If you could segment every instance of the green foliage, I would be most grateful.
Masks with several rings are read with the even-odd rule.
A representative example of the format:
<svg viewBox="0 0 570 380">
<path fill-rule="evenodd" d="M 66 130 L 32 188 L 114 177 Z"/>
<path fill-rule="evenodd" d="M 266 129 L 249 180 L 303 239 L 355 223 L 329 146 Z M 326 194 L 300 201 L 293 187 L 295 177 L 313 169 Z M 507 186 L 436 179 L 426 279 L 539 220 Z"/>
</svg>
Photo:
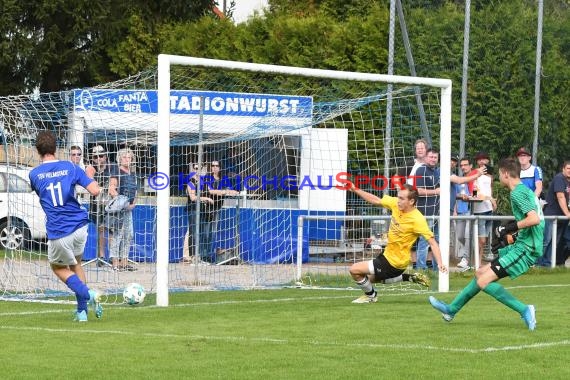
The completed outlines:
<svg viewBox="0 0 570 380">
<path fill-rule="evenodd" d="M 512 215 L 512 210 L 510 202 L 510 193 L 509 189 L 502 185 L 500 183 L 496 178 L 493 184 L 493 194 L 497 201 L 497 208 L 494 213 L 497 215 Z"/>
<path fill-rule="evenodd" d="M 206 25 L 201 21 L 196 24 L 178 27 L 192 29 L 191 38 L 172 38 L 164 43 L 169 52 L 197 56 L 350 71 L 386 73 L 387 68 L 388 10 L 384 2 L 370 2 L 365 6 L 359 0 L 343 2 L 332 0 L 310 1 L 273 0 L 264 18 L 252 18 L 245 24 L 234 26 L 215 21 Z M 537 4 L 521 0 L 517 1 L 472 1 L 467 109 L 466 154 L 472 154 L 480 150 L 488 151 L 494 161 L 513 154 L 519 146 L 532 147 L 533 130 L 534 84 Z M 545 179 L 554 175 L 570 143 L 570 122 L 567 107 L 570 89 L 566 84 L 570 75 L 570 11 L 563 2 L 548 3 L 545 11 L 538 164 L 545 170 Z M 404 9 L 413 54 L 418 76 L 451 78 L 454 82 L 452 148 L 458 150 L 463 47 L 464 3 L 456 1 L 443 1 L 424 4 L 415 2 Z M 396 74 L 409 75 L 409 70 L 399 30 L 397 26 L 395 66 Z M 231 42 L 221 43 L 218 39 Z"/>
<path fill-rule="evenodd" d="M 120 76 L 125 77 L 136 73 L 142 69 L 155 63 L 158 40 L 151 32 L 138 14 L 132 14 L 128 20 L 128 31 L 125 39 L 119 43 L 108 52 L 111 59 L 110 66 L 110 70 Z"/>
<path fill-rule="evenodd" d="M 156 62 L 156 56 L 160 51 L 156 35 L 163 25 L 173 22 L 189 22 L 211 13 L 212 0 L 197 0 L 189 3 L 171 0 L 154 1 L 146 0 L 130 0 L 118 2 L 107 0 L 96 1 L 84 0 L 71 1 L 61 0 L 22 1 L 3 0 L 0 5 L 0 95 L 15 94 L 32 91 L 37 88 L 42 92 L 47 92 L 94 85 L 118 79 L 128 74 L 133 74 Z"/>
<path fill-rule="evenodd" d="M 382 73 L 387 71 L 389 10 L 385 1 L 342 0 L 272 0 L 264 17 L 254 17 L 239 25 L 212 17 L 208 10 L 212 1 L 204 0 L 188 2 L 130 0 L 118 3 L 105 0 L 94 2 L 84 0 L 70 3 L 64 0 L 28 2 L 3 0 L 0 17 L 0 94 L 13 94 L 38 87 L 43 91 L 93 85 L 133 74 L 155 64 L 158 52 L 202 57 L 339 70 Z M 480 150 L 488 151 L 494 161 L 512 154 L 520 146 L 532 147 L 533 137 L 537 7 L 535 1 L 476 0 L 471 3 L 466 143 L 468 155 Z M 546 181 L 556 173 L 570 146 L 570 113 L 568 109 L 570 69 L 570 7 L 567 0 L 545 1 L 540 99 L 538 164 L 544 169 Z M 458 151 L 463 48 L 464 2 L 455 0 L 402 2 L 417 72 L 421 76 L 453 79 L 452 150 Z M 396 19 L 395 60 L 395 74 L 410 75 L 398 23 Z"/>
</svg>

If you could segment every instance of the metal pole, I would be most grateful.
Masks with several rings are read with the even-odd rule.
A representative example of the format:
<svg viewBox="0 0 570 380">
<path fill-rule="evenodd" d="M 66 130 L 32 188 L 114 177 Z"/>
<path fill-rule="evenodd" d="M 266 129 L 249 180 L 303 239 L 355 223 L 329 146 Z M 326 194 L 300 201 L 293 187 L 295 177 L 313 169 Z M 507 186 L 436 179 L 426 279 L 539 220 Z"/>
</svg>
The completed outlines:
<svg viewBox="0 0 570 380">
<path fill-rule="evenodd" d="M 169 301 L 168 292 L 168 273 L 170 226 L 170 205 L 169 188 L 167 188 L 156 192 L 156 248 L 157 252 L 156 275 L 156 305 L 164 307 L 168 306 Z M 170 107 L 169 103 L 170 85 L 170 58 L 165 55 L 158 55 L 158 113 L 157 150 L 157 172 L 170 173 Z"/>
<path fill-rule="evenodd" d="M 541 83 L 540 79 L 541 75 L 541 58 L 542 40 L 543 18 L 543 0 L 538 0 L 538 18 L 537 37 L 536 58 L 535 81 L 535 89 L 534 120 L 534 134 L 532 150 L 532 162 L 535 166 L 537 162 L 538 137 L 540 102 L 540 87 Z"/>
<path fill-rule="evenodd" d="M 407 28 L 402 7 L 401 0 L 396 0 L 396 4 L 400 26 L 402 34 L 407 60 L 409 65 L 410 71 L 411 76 L 417 76 L 415 65 L 411 49 L 411 45 L 409 39 Z M 427 141 L 429 146 L 433 146 L 432 145 L 431 135 L 427 127 L 427 123 L 425 113 L 421 96 L 420 88 L 416 86 L 414 90 L 420 118 L 420 123 L 423 135 Z"/>
<path fill-rule="evenodd" d="M 195 255 L 194 260 L 195 263 L 199 263 L 201 260 L 200 243 L 200 210 L 201 204 L 200 200 L 201 194 L 202 170 L 203 162 L 203 128 L 204 106 L 204 98 L 202 95 L 200 98 L 199 130 L 198 139 L 198 179 L 196 187 L 195 221 L 194 236 L 193 243 L 194 241 L 194 251 Z M 197 265 L 196 270 L 197 272 Z"/>
<path fill-rule="evenodd" d="M 390 82 L 387 87 L 386 117 L 386 139 L 384 147 L 384 155 L 385 159 L 384 174 L 385 178 L 390 178 L 390 163 L 392 139 L 392 94 L 393 86 Z M 395 12 L 395 0 L 390 0 L 389 30 L 388 68 L 388 75 L 393 75 L 394 53 L 394 38 L 395 20 L 394 16 Z M 387 194 L 388 189 L 383 191 Z"/>
<path fill-rule="evenodd" d="M 444 266 L 449 267 L 449 247 L 450 241 L 449 237 L 450 225 L 450 183 L 451 139 L 452 85 L 447 88 L 441 88 L 440 134 L 442 143 L 440 147 L 441 155 L 441 170 L 439 216 L 440 216 L 439 225 L 440 230 L 439 241 L 442 262 Z M 445 273 L 439 273 L 438 284 L 438 289 L 441 293 L 449 291 L 449 272 Z"/>
<path fill-rule="evenodd" d="M 459 153 L 460 157 L 465 157 L 465 137 L 466 121 L 467 99 L 468 66 L 469 52 L 470 24 L 470 0 L 466 0 L 465 6 L 464 35 L 463 58 L 462 79 L 461 102 L 460 131 L 460 149 Z"/>
<path fill-rule="evenodd" d="M 297 219 L 298 224 L 297 231 L 297 254 L 296 258 L 297 260 L 295 280 L 297 283 L 301 282 L 302 274 L 302 260 L 303 238 L 303 227 L 304 219 L 301 214 Z"/>
</svg>

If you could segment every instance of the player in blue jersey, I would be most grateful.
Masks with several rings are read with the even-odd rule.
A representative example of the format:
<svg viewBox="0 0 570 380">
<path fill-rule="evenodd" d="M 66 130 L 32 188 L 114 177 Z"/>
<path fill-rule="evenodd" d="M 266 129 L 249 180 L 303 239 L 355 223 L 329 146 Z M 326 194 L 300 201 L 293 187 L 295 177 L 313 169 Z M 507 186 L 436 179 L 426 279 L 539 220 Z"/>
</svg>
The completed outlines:
<svg viewBox="0 0 570 380">
<path fill-rule="evenodd" d="M 75 185 L 77 184 L 85 188 L 91 195 L 96 196 L 100 191 L 98 184 L 92 179 L 88 177 L 80 167 L 68 161 L 60 161 L 55 158 L 56 144 L 56 139 L 53 133 L 46 131 L 40 131 L 36 138 L 36 148 L 40 156 L 42 163 L 31 171 L 29 175 L 32 188 L 39 196 L 41 205 L 46 215 L 46 226 L 48 241 L 48 260 L 55 275 L 62 281 L 75 293 L 77 301 L 77 311 L 75 315 L 75 321 L 86 322 L 88 305 L 91 304 L 95 309 L 96 318 L 101 318 L 103 311 L 99 301 L 100 297 L 97 292 L 87 287 L 85 273 L 81 265 L 81 259 L 87 239 L 87 231 L 89 220 L 86 209 L 79 204 L 75 197 Z"/>
<path fill-rule="evenodd" d="M 520 177 L 522 183 L 533 191 L 539 199 L 542 197 L 543 185 L 543 176 L 542 171 L 540 167 L 536 166 L 531 163 L 532 155 L 526 148 L 522 147 L 516 151 L 516 155 L 520 164 L 521 168 Z"/>
</svg>

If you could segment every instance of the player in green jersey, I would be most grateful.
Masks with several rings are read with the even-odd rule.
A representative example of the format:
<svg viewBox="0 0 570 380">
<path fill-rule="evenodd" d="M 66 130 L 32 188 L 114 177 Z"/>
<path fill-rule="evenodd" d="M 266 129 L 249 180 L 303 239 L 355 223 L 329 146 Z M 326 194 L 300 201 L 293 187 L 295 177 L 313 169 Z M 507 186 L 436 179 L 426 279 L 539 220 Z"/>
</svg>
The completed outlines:
<svg viewBox="0 0 570 380">
<path fill-rule="evenodd" d="M 527 272 L 530 268 L 542 254 L 542 247 L 544 224 L 544 219 L 539 201 L 535 194 L 521 182 L 519 177 L 520 165 L 517 160 L 511 158 L 501 159 L 499 166 L 499 176 L 501 184 L 510 189 L 510 196 L 511 206 L 515 220 L 497 228 L 495 232 L 500 244 L 494 244 L 494 249 L 498 250 L 498 257 L 490 263 L 481 267 L 476 271 L 474 279 L 460 292 L 449 305 L 432 296 L 428 299 L 434 308 L 441 312 L 445 321 L 450 322 L 461 309 L 476 295 L 482 290 L 503 304 L 519 313 L 530 331 L 534 330 L 536 326 L 535 309 L 533 305 L 527 305 L 518 300 L 496 281 L 507 276 L 513 279 Z"/>
</svg>

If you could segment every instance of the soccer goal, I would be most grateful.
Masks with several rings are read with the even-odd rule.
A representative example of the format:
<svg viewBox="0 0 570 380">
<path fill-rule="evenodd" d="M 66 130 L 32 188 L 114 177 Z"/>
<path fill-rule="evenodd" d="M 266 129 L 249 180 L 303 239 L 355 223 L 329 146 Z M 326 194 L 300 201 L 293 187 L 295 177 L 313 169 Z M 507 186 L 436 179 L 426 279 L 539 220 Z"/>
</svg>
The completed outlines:
<svg viewBox="0 0 570 380">
<path fill-rule="evenodd" d="M 388 180 L 413 156 L 413 141 L 422 137 L 431 139 L 441 152 L 441 205 L 449 203 L 449 181 L 451 84 L 449 80 L 334 71 L 160 55 L 158 67 L 125 79 L 91 88 L 56 93 L 0 98 L 0 123 L 4 146 L 3 181 L 12 180 L 5 188 L 9 201 L 0 237 L 3 246 L 1 298 L 38 299 L 69 297 L 67 289 L 55 279 L 46 262 L 45 233 L 42 210 L 26 188 L 26 172 L 38 162 L 32 147 L 37 130 L 51 129 L 58 137 L 60 159 L 68 159 L 71 146 L 81 147 L 84 165 L 93 164 L 101 146 L 109 163 L 116 163 L 118 150 L 129 149 L 135 157 L 132 169 L 138 180 L 138 190 L 133 217 L 133 238 L 128 250 L 129 268 L 113 268 L 109 259 L 109 243 L 115 237 L 102 225 L 91 223 L 83 263 L 89 285 L 107 293 L 107 302 L 122 302 L 122 290 L 127 283 L 138 282 L 150 293 L 156 293 L 157 305 L 166 306 L 172 291 L 294 286 L 353 287 L 347 271 L 350 264 L 376 253 L 376 243 L 369 235 L 381 234 L 388 222 L 386 215 L 334 186 L 339 179 L 360 176 L 362 188 L 380 193 L 392 191 Z M 196 203 L 187 203 L 192 178 L 198 178 L 227 191 L 216 199 L 216 212 L 197 212 Z M 449 231 L 449 207 L 440 207 L 440 231 Z M 449 234 L 439 233 L 444 263 L 449 261 Z M 448 276 L 439 276 L 439 290 L 448 290 Z M 77 195 L 87 209 L 94 203 L 84 194 Z M 219 169 L 221 178 L 215 183 L 210 176 Z M 197 206 L 200 211 L 210 201 L 203 199 Z M 16 178 L 22 178 L 21 188 L 16 187 Z"/>
<path fill-rule="evenodd" d="M 205 71 L 210 78 L 217 78 L 207 85 L 221 92 L 232 91 L 229 97 L 210 94 L 194 96 L 195 110 L 200 110 L 198 124 L 200 136 L 205 130 L 211 133 L 214 140 L 218 133 L 231 134 L 221 139 L 235 139 L 234 127 L 238 136 L 270 136 L 290 139 L 287 145 L 296 147 L 281 158 L 271 153 L 270 164 L 264 169 L 283 167 L 282 178 L 292 179 L 293 185 L 288 181 L 276 198 L 265 196 L 269 202 L 282 200 L 286 204 L 250 204 L 254 211 L 250 226 L 252 233 L 251 248 L 259 254 L 269 256 L 269 262 L 278 267 L 281 262 L 295 264 L 294 276 L 295 284 L 303 284 L 304 276 L 312 283 L 312 277 L 327 278 L 321 283 L 337 285 L 340 278 L 346 281 L 347 264 L 359 259 L 356 254 L 351 258 L 345 256 L 342 263 L 334 262 L 335 251 L 326 245 L 346 242 L 347 224 L 360 218 L 347 218 L 347 212 L 354 212 L 350 205 L 358 206 L 359 200 L 347 199 L 347 193 L 334 188 L 341 173 L 369 178 L 368 188 L 377 188 L 373 185 L 380 183 L 381 192 L 391 188 L 389 178 L 410 157 L 414 139 L 427 136 L 439 140 L 442 160 L 441 205 L 449 205 L 449 184 L 451 120 L 451 80 L 419 78 L 333 71 L 161 55 L 159 59 L 159 141 L 158 162 L 163 171 L 170 167 L 167 141 L 176 122 L 172 110 L 179 99 L 172 96 L 173 87 L 178 89 L 178 81 L 171 78 L 172 73 Z M 157 224 L 165 229 L 158 235 L 159 247 L 165 247 L 168 240 L 166 213 L 160 212 L 169 208 L 166 194 L 159 195 L 158 215 L 164 219 Z M 241 96 L 253 93 L 275 97 L 272 106 L 262 107 L 263 99 L 247 102 Z M 332 252 L 333 260 L 324 270 L 311 262 L 314 250 L 320 258 Z M 445 266 L 449 261 L 449 233 L 441 233 L 440 240 Z M 440 229 L 449 232 L 449 207 L 440 207 Z M 166 280 L 157 286 L 159 295 L 157 303 L 167 304 Z M 159 270 L 165 278 L 168 252 L 158 253 Z M 447 292 L 449 279 L 446 275 L 439 278 L 439 289 Z M 286 218 L 281 222 L 281 216 L 266 214 L 284 206 Z M 226 122 L 220 122 L 215 113 L 220 111 L 226 113 Z M 254 170 L 247 164 L 250 173 L 266 174 Z M 305 101 L 296 97 L 310 97 L 309 105 Z M 259 161 L 255 156 L 244 161 L 249 162 Z M 266 275 L 271 272 L 265 266 L 261 271 Z M 309 223 L 303 230 L 304 216 Z M 359 232 L 365 236 L 367 228 Z M 209 112 L 214 106 L 219 111 Z M 305 106 L 292 107 L 292 103 Z M 380 173 L 383 180 L 377 181 Z"/>
</svg>

